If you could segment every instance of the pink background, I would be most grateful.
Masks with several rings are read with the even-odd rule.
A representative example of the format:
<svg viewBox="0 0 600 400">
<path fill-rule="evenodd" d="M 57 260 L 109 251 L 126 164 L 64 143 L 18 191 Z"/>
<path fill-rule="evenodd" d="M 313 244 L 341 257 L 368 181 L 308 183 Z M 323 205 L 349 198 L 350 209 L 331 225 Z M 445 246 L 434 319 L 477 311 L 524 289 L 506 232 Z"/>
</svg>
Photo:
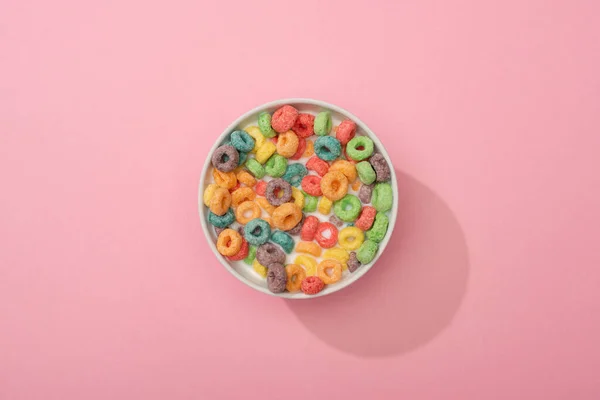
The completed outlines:
<svg viewBox="0 0 600 400">
<path fill-rule="evenodd" d="M 0 358 L 0 399 L 328 399 L 598 399 L 600 395 L 600 250 L 600 172 L 600 4 L 597 0 L 411 1 L 157 1 L 3 0 L 0 4 Z M 249 109 L 269 100 L 290 96 L 311 97 L 333 102 L 359 115 L 384 141 L 400 175 L 400 218 L 390 251 L 357 285 L 325 299 L 293 303 L 271 298 L 243 286 L 219 265 L 204 239 L 197 214 L 197 184 L 207 149 L 228 123 Z"/>
</svg>

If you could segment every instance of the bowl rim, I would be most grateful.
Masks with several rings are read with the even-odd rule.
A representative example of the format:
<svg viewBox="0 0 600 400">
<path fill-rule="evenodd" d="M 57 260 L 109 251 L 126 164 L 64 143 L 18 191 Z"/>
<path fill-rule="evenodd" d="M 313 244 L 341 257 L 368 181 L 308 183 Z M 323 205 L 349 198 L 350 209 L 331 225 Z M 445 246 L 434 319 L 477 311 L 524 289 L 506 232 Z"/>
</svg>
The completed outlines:
<svg viewBox="0 0 600 400">
<path fill-rule="evenodd" d="M 212 251 L 224 268 L 244 284 L 262 293 L 276 297 L 294 300 L 312 299 L 335 293 L 349 286 L 365 275 L 376 263 L 385 250 L 393 234 L 397 219 L 398 203 L 398 190 L 395 170 L 390 157 L 381 141 L 367 125 L 355 115 L 343 108 L 325 101 L 308 98 L 284 98 L 264 103 L 251 109 L 238 117 L 218 136 L 210 150 L 202 168 L 198 190 L 198 210 L 202 229 Z M 389 219 L 388 233 L 379 245 L 379 250 L 371 263 L 360 268 L 346 279 L 328 287 L 324 290 L 314 295 L 307 295 L 301 292 L 299 297 L 297 293 L 273 293 L 266 288 L 256 284 L 235 271 L 224 257 L 218 252 L 214 243 L 208 239 L 210 235 L 209 226 L 206 216 L 206 209 L 203 202 L 203 195 L 207 172 L 211 164 L 211 156 L 224 138 L 239 126 L 240 122 L 269 108 L 277 108 L 287 104 L 306 104 L 316 106 L 334 111 L 355 122 L 374 142 L 378 151 L 383 155 L 390 165 L 392 191 L 394 196 Z"/>
</svg>

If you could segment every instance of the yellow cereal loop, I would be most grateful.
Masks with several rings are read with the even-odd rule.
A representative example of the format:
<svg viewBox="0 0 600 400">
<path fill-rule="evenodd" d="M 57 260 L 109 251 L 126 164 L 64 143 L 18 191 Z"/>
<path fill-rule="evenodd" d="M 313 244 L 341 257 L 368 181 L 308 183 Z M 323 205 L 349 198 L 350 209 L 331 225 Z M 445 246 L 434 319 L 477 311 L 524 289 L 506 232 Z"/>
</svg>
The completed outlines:
<svg viewBox="0 0 600 400">
<path fill-rule="evenodd" d="M 305 201 L 304 196 L 300 190 L 294 187 L 292 187 L 292 198 L 294 203 L 301 209 L 304 207 L 304 203 Z"/>
<path fill-rule="evenodd" d="M 304 255 L 300 255 L 295 258 L 294 263 L 303 266 L 306 271 L 306 275 L 309 276 L 315 276 L 317 272 L 317 263 L 315 259 L 311 257 Z"/>
<path fill-rule="evenodd" d="M 275 209 L 275 207 L 269 203 L 267 199 L 263 197 L 256 197 L 255 202 L 259 204 L 259 206 L 263 209 L 270 215 L 272 215 L 272 214 Z"/>
<path fill-rule="evenodd" d="M 323 259 L 333 259 L 339 261 L 342 265 L 342 269 L 345 270 L 347 269 L 347 263 L 349 259 L 349 254 L 345 249 L 338 247 L 327 249 L 323 254 Z"/>
<path fill-rule="evenodd" d="M 272 141 L 268 140 L 257 150 L 256 157 L 255 157 L 257 161 L 261 164 L 263 164 L 274 154 L 276 150 L 276 146 Z"/>
<path fill-rule="evenodd" d="M 341 247 L 347 250 L 355 250 L 359 248 L 364 241 L 364 232 L 360 229 L 356 227 L 346 227 L 339 231 L 338 237 L 338 241 Z"/>
<path fill-rule="evenodd" d="M 210 205 L 210 201 L 212 198 L 216 190 L 219 186 L 216 184 L 212 183 L 207 186 L 203 194 L 203 200 L 204 204 L 208 207 Z"/>
<path fill-rule="evenodd" d="M 302 241 L 297 244 L 296 249 L 297 252 L 310 254 L 316 257 L 319 257 L 321 253 L 322 249 L 318 244 L 314 242 Z"/>
<path fill-rule="evenodd" d="M 318 212 L 319 212 L 324 215 L 328 215 L 330 213 L 332 205 L 333 204 L 331 200 L 324 196 L 320 198 L 320 200 L 317 207 Z"/>
<path fill-rule="evenodd" d="M 266 278 L 267 274 L 267 267 L 264 266 L 259 263 L 257 259 L 256 258 L 253 262 L 253 265 L 252 265 L 255 272 L 256 272 L 264 278 Z"/>
<path fill-rule="evenodd" d="M 251 151 L 251 153 L 256 153 L 261 146 L 266 142 L 266 138 L 262 135 L 258 126 L 250 126 L 244 129 L 250 136 L 254 138 L 255 142 L 254 148 Z"/>
</svg>

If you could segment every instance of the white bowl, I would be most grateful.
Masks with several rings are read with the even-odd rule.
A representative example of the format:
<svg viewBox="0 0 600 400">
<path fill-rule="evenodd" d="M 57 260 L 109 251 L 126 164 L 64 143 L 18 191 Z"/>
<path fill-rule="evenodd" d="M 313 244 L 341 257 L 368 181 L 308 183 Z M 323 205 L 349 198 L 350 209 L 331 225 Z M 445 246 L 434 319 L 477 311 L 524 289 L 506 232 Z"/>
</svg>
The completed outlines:
<svg viewBox="0 0 600 400">
<path fill-rule="evenodd" d="M 388 244 L 396 222 L 398 205 L 398 191 L 396 177 L 393 165 L 384 147 L 377 137 L 368 127 L 365 123 L 349 112 L 335 105 L 322 101 L 300 98 L 289 98 L 266 103 L 247 112 L 235 120 L 226 128 L 213 145 L 205 162 L 199 184 L 198 203 L 201 224 L 205 235 L 214 254 L 224 267 L 238 279 L 245 284 L 263 293 L 278 297 L 290 299 L 308 299 L 330 294 L 340 290 L 350 285 L 365 275 L 376 263 Z M 242 129 L 250 125 L 256 125 L 258 115 L 264 111 L 272 113 L 278 108 L 286 104 L 292 105 L 301 112 L 308 112 L 315 114 L 324 110 L 330 111 L 333 119 L 333 125 L 338 125 L 343 119 L 349 119 L 357 123 L 357 134 L 370 137 L 376 146 L 376 150 L 384 156 L 390 166 L 392 187 L 394 196 L 392 209 L 389 214 L 389 221 L 388 232 L 379 246 L 379 250 L 372 263 L 360 266 L 353 274 L 346 270 L 341 280 L 335 284 L 327 285 L 322 291 L 315 295 L 307 295 L 302 292 L 291 293 L 287 292 L 276 294 L 268 290 L 266 280 L 258 275 L 253 269 L 242 261 L 229 261 L 218 252 L 216 246 L 216 234 L 207 219 L 209 209 L 203 205 L 203 192 L 208 180 L 212 178 L 209 172 L 211 168 L 211 156 L 218 146 L 225 142 L 228 135 L 236 129 Z"/>
</svg>

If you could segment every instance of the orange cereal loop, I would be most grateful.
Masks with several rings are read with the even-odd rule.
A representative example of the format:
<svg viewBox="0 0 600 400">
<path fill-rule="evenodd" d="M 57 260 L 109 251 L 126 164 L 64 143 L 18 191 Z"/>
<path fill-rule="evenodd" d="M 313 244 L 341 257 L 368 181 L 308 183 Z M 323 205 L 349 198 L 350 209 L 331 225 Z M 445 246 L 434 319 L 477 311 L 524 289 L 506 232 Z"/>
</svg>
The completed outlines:
<svg viewBox="0 0 600 400">
<path fill-rule="evenodd" d="M 336 133 L 339 126 L 340 125 L 335 125 L 337 126 L 333 126 L 333 133 Z"/>
<path fill-rule="evenodd" d="M 321 278 L 325 284 L 331 284 L 337 282 L 341 279 L 342 275 L 342 264 L 336 260 L 329 259 L 321 262 L 317 265 L 317 276 Z"/>
<path fill-rule="evenodd" d="M 306 277 L 306 273 L 304 269 L 300 266 L 296 264 L 290 264 L 285 267 L 287 276 L 286 289 L 290 292 L 294 292 L 300 290 L 301 284 L 305 277 Z"/>
<path fill-rule="evenodd" d="M 256 194 L 251 188 L 247 187 L 241 187 L 232 193 L 232 204 L 234 208 L 239 206 L 241 203 L 254 200 L 256 198 Z"/>
<path fill-rule="evenodd" d="M 297 136 L 293 131 L 289 130 L 279 135 L 276 146 L 277 150 L 277 153 L 286 158 L 292 157 L 296 152 L 298 148 L 299 144 L 299 140 Z"/>
<path fill-rule="evenodd" d="M 219 235 L 217 241 L 217 248 L 220 254 L 227 256 L 232 256 L 238 253 L 242 245 L 242 238 L 239 232 L 229 228 L 223 230 Z"/>
<path fill-rule="evenodd" d="M 217 184 L 213 183 L 207 186 L 203 194 L 203 202 L 205 206 L 209 207 L 210 205 L 210 201 L 214 194 L 216 189 L 219 187 Z"/>
<path fill-rule="evenodd" d="M 356 180 L 352 185 L 352 189 L 355 191 L 359 191 L 361 185 L 361 181 L 360 180 Z"/>
<path fill-rule="evenodd" d="M 348 190 L 348 180 L 344 174 L 338 171 L 331 171 L 326 173 L 321 180 L 320 184 L 323 195 L 332 201 L 336 201 L 340 199 L 345 196 Z"/>
<path fill-rule="evenodd" d="M 301 221 L 302 217 L 302 213 L 300 208 L 296 204 L 292 203 L 284 203 L 276 208 L 272 214 L 273 224 L 279 229 L 285 231 L 291 230 L 293 228 Z"/>
<path fill-rule="evenodd" d="M 269 203 L 267 199 L 263 197 L 256 197 L 255 202 L 259 204 L 259 206 L 263 209 L 270 215 L 272 215 L 274 210 L 275 210 L 275 207 Z"/>
<path fill-rule="evenodd" d="M 302 241 L 297 244 L 296 249 L 297 252 L 310 254 L 316 257 L 320 257 L 322 249 L 317 243 L 313 242 Z"/>
<path fill-rule="evenodd" d="M 338 171 L 343 173 L 347 178 L 349 183 L 355 182 L 357 175 L 357 171 L 355 165 L 350 162 L 346 160 L 337 160 L 330 166 L 329 171 Z"/>
<path fill-rule="evenodd" d="M 232 202 L 232 198 L 231 195 L 227 189 L 219 187 L 217 187 L 210 201 L 209 207 L 212 213 L 221 216 L 225 214 L 228 210 Z"/>
<path fill-rule="evenodd" d="M 269 224 L 271 228 L 275 228 L 275 226 L 274 225 L 271 217 L 260 217 L 264 220 Z"/>
<path fill-rule="evenodd" d="M 249 187 L 253 187 L 256 183 L 256 179 L 248 172 L 244 170 L 240 171 L 236 174 L 236 176 L 238 181 L 244 184 Z"/>
<path fill-rule="evenodd" d="M 306 143 L 306 149 L 303 155 L 303 157 L 311 157 L 314 153 L 314 144 L 311 140 L 307 140 Z"/>
<path fill-rule="evenodd" d="M 213 172 L 213 177 L 217 185 L 224 188 L 229 189 L 235 187 L 237 183 L 237 179 L 235 174 L 233 171 L 225 173 L 214 169 Z"/>
<path fill-rule="evenodd" d="M 261 212 L 260 208 L 256 202 L 252 201 L 245 201 L 238 206 L 235 212 L 236 219 L 240 224 L 244 225 L 252 220 L 261 216 Z"/>
</svg>

